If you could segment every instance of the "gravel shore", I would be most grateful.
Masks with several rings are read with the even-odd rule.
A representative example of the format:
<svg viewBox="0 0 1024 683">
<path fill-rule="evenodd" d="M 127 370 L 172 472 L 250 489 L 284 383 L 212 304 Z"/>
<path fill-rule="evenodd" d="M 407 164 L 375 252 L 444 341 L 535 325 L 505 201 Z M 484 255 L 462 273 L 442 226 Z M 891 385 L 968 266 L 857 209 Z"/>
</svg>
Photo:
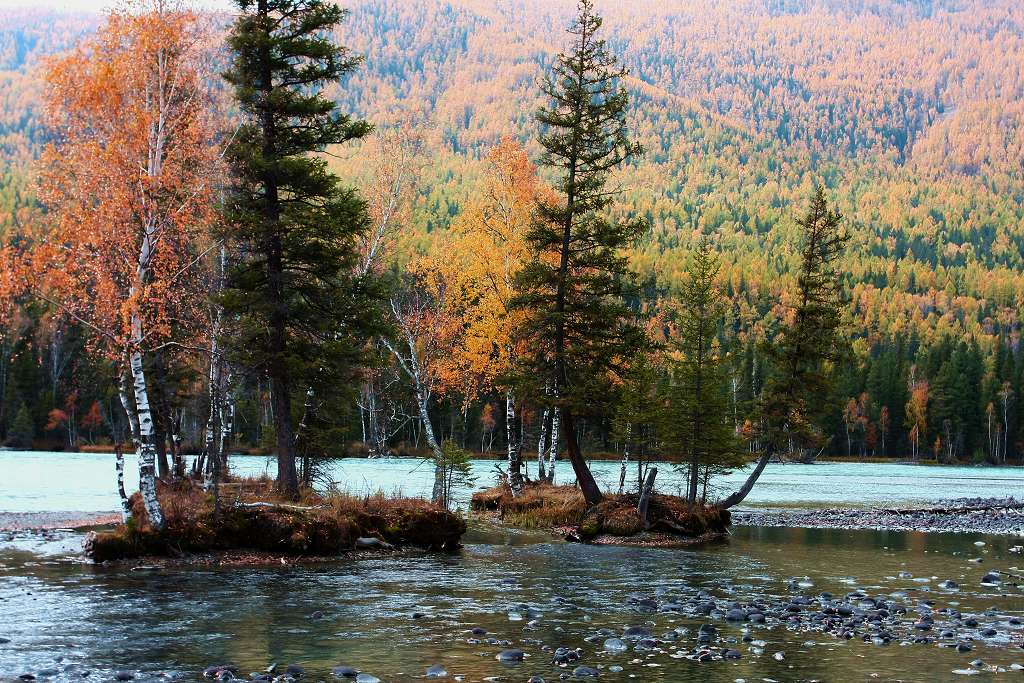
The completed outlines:
<svg viewBox="0 0 1024 683">
<path fill-rule="evenodd" d="M 54 512 L 0 512 L 0 531 L 44 530 L 65 528 L 73 529 L 118 523 L 122 519 L 118 512 L 98 512 L 76 511 Z"/>
<path fill-rule="evenodd" d="M 927 507 L 879 508 L 749 508 L 733 510 L 733 524 L 747 526 L 816 528 L 831 529 L 864 529 L 931 532 L 975 533 L 1024 536 L 1024 502 L 1012 498 L 1002 499 L 957 499 L 940 501 Z"/>
</svg>

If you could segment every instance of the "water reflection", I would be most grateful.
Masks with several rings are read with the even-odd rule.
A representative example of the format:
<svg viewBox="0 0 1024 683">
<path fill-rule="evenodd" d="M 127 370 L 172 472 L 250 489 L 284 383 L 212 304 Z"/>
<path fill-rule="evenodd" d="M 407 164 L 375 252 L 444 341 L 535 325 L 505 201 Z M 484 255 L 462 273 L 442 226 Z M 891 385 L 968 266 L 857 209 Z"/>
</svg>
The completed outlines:
<svg viewBox="0 0 1024 683">
<path fill-rule="evenodd" d="M 678 645 L 690 648 L 700 621 L 666 613 L 638 612 L 630 597 L 656 596 L 663 601 L 705 590 L 722 600 L 789 595 L 789 580 L 808 578 L 807 595 L 826 590 L 841 595 L 857 586 L 870 593 L 904 593 L 909 603 L 927 599 L 968 612 L 995 607 L 1001 614 L 1021 616 L 1024 598 L 1016 587 L 986 588 L 978 585 L 984 570 L 1014 565 L 1006 538 L 860 531 L 742 528 L 727 544 L 697 550 L 660 550 L 581 546 L 552 542 L 546 535 L 512 532 L 482 525 L 472 528 L 465 551 L 454 556 L 412 555 L 371 558 L 318 566 L 146 573 L 109 569 L 62 560 L 60 542 L 31 549 L 29 540 L 0 543 L 0 601 L 5 619 L 0 634 L 12 642 L 0 645 L 0 678 L 55 667 L 59 678 L 78 680 L 82 670 L 94 671 L 89 680 L 110 680 L 115 670 L 137 670 L 148 675 L 176 671 L 193 680 L 206 665 L 229 662 L 239 665 L 243 676 L 277 662 L 302 664 L 312 680 L 329 677 L 330 669 L 342 663 L 370 671 L 386 682 L 418 680 L 429 665 L 440 664 L 471 682 L 498 675 L 509 681 L 524 681 L 535 672 L 551 682 L 565 671 L 551 665 L 545 646 L 583 647 L 583 663 L 602 667 L 604 679 L 665 682 L 759 680 L 946 680 L 976 657 L 1005 666 L 1024 659 L 1019 648 L 975 644 L 975 651 L 961 654 L 932 645 L 882 646 L 784 629 L 754 630 L 754 637 L 767 641 L 762 656 L 737 641 L 742 660 L 701 664 L 656 653 L 607 654 L 583 639 L 604 627 L 620 632 L 628 625 L 646 625 L 656 634 L 684 625 L 692 630 Z M 470 643 L 468 629 L 478 626 L 529 654 L 525 663 L 505 666 L 494 659 L 502 644 Z M 718 622 L 723 634 L 740 639 L 741 627 Z M 937 584 L 948 578 L 962 585 L 959 591 L 941 590 Z M 783 662 L 770 655 L 785 651 Z"/>
</svg>

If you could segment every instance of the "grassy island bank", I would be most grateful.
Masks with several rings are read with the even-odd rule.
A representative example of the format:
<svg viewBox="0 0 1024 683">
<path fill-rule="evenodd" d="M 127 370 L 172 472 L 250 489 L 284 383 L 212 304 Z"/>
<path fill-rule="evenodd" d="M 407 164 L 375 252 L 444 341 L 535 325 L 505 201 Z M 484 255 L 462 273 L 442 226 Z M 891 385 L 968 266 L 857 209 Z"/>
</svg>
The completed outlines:
<svg viewBox="0 0 1024 683">
<path fill-rule="evenodd" d="M 683 498 L 655 493 L 649 498 L 645 519 L 639 510 L 640 498 L 638 494 L 607 495 L 598 505 L 588 506 L 580 489 L 574 486 L 559 486 L 543 483 L 528 483 L 516 497 L 506 483 L 472 495 L 471 510 L 494 513 L 506 524 L 523 528 L 553 530 L 569 540 L 589 543 L 670 546 L 688 545 L 721 538 L 727 534 L 731 518 L 729 511 L 706 505 L 689 505 Z"/>
<path fill-rule="evenodd" d="M 326 495 L 305 491 L 299 501 L 283 500 L 275 494 L 271 481 L 250 480 L 234 482 L 221 487 L 219 499 L 193 482 L 185 481 L 159 487 L 164 513 L 164 528 L 158 531 L 149 522 L 139 493 L 130 498 L 134 517 L 110 531 L 91 534 L 86 543 L 86 555 L 97 562 L 148 557 L 179 557 L 194 553 L 246 550 L 278 556 L 336 556 L 357 549 L 417 548 L 438 551 L 450 551 L 458 548 L 466 527 L 462 517 L 423 500 L 379 495 L 373 496 Z"/>
</svg>

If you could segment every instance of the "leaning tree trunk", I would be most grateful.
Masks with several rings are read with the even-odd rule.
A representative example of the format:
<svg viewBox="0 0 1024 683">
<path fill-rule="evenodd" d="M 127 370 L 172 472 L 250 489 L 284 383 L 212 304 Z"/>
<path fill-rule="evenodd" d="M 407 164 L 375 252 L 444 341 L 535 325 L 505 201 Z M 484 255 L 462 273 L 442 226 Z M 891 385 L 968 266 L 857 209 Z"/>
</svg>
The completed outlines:
<svg viewBox="0 0 1024 683">
<path fill-rule="evenodd" d="M 718 508 L 727 509 L 732 507 L 743 501 L 750 492 L 766 466 L 774 454 L 774 449 L 769 442 L 767 443 L 763 452 L 754 469 L 740 488 L 718 504 Z"/>
<path fill-rule="evenodd" d="M 417 346 L 415 338 L 408 331 L 404 331 L 405 337 L 405 345 L 409 351 L 409 357 L 405 358 L 398 352 L 397 348 L 385 339 L 384 343 L 413 384 L 421 426 L 435 463 L 434 480 L 432 494 L 432 501 L 439 505 L 445 504 L 446 495 L 444 454 L 435 436 L 429 414 L 428 408 L 430 396 L 430 387 L 425 383 L 422 370 L 417 354 Z"/>
<path fill-rule="evenodd" d="M 509 478 L 509 485 L 513 496 L 519 495 L 524 487 L 524 481 L 522 471 L 521 445 L 515 422 L 515 398 L 510 390 L 506 394 L 506 425 L 508 460 Z"/>
<path fill-rule="evenodd" d="M 654 484 L 658 469 L 652 466 L 647 472 L 645 480 L 641 488 L 638 504 L 637 511 L 641 522 L 645 528 L 650 528 L 647 520 L 649 503 L 654 488 Z"/>
<path fill-rule="evenodd" d="M 569 406 L 563 406 L 561 410 L 566 434 L 567 452 L 583 496 L 588 505 L 595 505 L 601 501 L 603 497 L 597 484 L 583 457 L 577 438 L 573 417 Z"/>
</svg>

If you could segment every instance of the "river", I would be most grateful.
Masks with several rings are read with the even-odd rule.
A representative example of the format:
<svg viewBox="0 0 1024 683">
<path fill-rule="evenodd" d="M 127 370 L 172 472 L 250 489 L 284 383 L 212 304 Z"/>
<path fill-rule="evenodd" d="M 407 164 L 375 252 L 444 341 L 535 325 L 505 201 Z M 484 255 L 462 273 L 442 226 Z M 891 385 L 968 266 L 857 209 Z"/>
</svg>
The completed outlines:
<svg viewBox="0 0 1024 683">
<path fill-rule="evenodd" d="M 231 662 L 244 678 L 273 664 L 303 666 L 308 681 L 329 680 L 334 666 L 352 665 L 388 683 L 420 681 L 431 664 L 444 666 L 451 680 L 524 682 L 535 675 L 550 683 L 580 664 L 597 668 L 603 681 L 948 681 L 970 671 L 978 681 L 1021 677 L 1009 667 L 1023 664 L 1024 591 L 1011 584 L 982 585 L 987 570 L 1012 571 L 1024 563 L 1016 537 L 862 531 L 738 528 L 728 542 L 694 550 L 666 550 L 584 546 L 557 542 L 544 534 L 514 532 L 472 520 L 462 552 L 448 556 L 414 554 L 354 558 L 326 565 L 137 572 L 82 563 L 79 555 L 82 533 L 0 533 L 0 681 L 31 672 L 41 679 L 111 681 L 119 671 L 140 680 L 200 680 L 203 667 Z M 1024 479 L 1017 470 L 831 465 L 772 467 L 756 490 L 754 503 L 846 503 L 918 501 L 967 495 L 1021 495 Z M 109 493 L 111 456 L 0 453 L 0 510 L 103 510 L 117 507 Z M 837 637 L 813 625 L 812 612 L 833 601 L 866 610 L 883 605 L 894 614 L 892 640 Z M 344 461 L 351 489 L 421 492 L 430 475 L 407 461 Z M 734 649 L 739 658 L 700 663 L 689 659 L 704 623 L 717 627 L 713 647 Z M 731 605 L 760 605 L 769 616 L 768 626 L 729 622 L 723 616 Z M 605 651 L 604 641 L 631 626 L 650 630 L 655 644 L 629 640 L 627 651 Z M 550 663 L 556 647 L 581 648 L 580 660 L 564 668 Z M 504 665 L 495 656 L 509 647 L 522 649 L 526 661 Z M 920 632 L 910 625 L 924 615 L 934 615 L 935 628 Z M 253 472 L 265 466 L 262 459 L 235 459 Z M 615 465 L 599 463 L 599 476 L 608 482 Z M 711 615 L 693 615 L 693 606 L 715 604 Z M 811 601 L 790 614 L 798 595 Z M 492 463 L 476 464 L 483 477 Z"/>
<path fill-rule="evenodd" d="M 769 463 L 746 502 L 753 505 L 870 505 L 920 503 L 954 497 L 1014 497 L 1024 500 L 1024 468 L 925 466 L 849 462 L 810 465 Z M 12 512 L 51 511 L 114 511 L 120 509 L 114 486 L 114 456 L 107 454 L 95 454 L 0 451 L 0 511 Z M 406 459 L 372 459 L 353 458 L 334 461 L 329 468 L 330 477 L 345 491 L 360 494 L 380 492 L 418 497 L 429 496 L 434 469 L 422 461 Z M 260 456 L 236 456 L 231 459 L 233 473 L 252 476 L 275 472 L 273 459 Z M 618 487 L 619 463 L 599 460 L 591 464 L 595 477 L 604 489 Z M 671 466 L 661 465 L 658 477 L 659 490 L 677 494 L 684 480 Z M 471 463 L 477 487 L 493 486 L 495 461 L 477 460 Z M 744 480 L 746 471 L 737 471 L 715 482 L 716 492 L 728 494 Z M 136 489 L 138 480 L 134 456 L 126 456 L 125 486 L 130 491 Z M 574 480 L 569 462 L 558 462 L 556 478 L 563 482 Z M 454 497 L 464 505 L 473 487 L 462 487 Z M 635 479 L 635 472 L 630 467 L 629 476 Z"/>
</svg>

